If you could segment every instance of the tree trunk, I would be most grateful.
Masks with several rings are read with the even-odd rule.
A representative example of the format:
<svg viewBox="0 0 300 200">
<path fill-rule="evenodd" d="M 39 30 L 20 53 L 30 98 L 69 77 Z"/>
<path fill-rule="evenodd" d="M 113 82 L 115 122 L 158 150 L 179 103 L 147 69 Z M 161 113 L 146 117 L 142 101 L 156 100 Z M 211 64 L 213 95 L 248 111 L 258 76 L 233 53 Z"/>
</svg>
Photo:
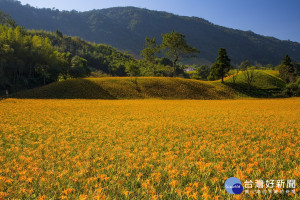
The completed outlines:
<svg viewBox="0 0 300 200">
<path fill-rule="evenodd" d="M 222 66 L 222 75 L 221 73 L 222 78 L 221 83 L 224 83 L 224 70 Z"/>
<path fill-rule="evenodd" d="M 152 67 L 153 76 L 155 76 L 156 72 L 155 62 L 154 64 L 154 62 L 150 62 Z"/>
<path fill-rule="evenodd" d="M 46 85 L 46 81 L 45 74 L 44 75 L 44 82 L 43 80 L 44 84 L 45 85 Z"/>
<path fill-rule="evenodd" d="M 177 55 L 173 63 L 174 73 L 174 77 L 178 76 L 177 75 L 176 71 L 176 67 L 178 59 L 178 57 Z"/>
<path fill-rule="evenodd" d="M 46 80 L 45 73 L 45 69 L 43 69 L 43 80 L 45 86 L 46 84 Z"/>
</svg>

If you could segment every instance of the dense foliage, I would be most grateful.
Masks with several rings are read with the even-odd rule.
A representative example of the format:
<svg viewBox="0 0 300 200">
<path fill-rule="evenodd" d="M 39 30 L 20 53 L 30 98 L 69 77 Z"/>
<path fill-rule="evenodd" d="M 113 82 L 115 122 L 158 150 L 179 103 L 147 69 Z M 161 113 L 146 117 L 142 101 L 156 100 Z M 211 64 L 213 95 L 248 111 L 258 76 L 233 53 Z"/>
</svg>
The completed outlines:
<svg viewBox="0 0 300 200">
<path fill-rule="evenodd" d="M 87 60 L 87 65 L 91 68 L 95 70 L 100 70 L 111 75 L 116 76 L 126 76 L 125 67 L 125 63 L 131 60 L 134 60 L 129 54 L 123 53 L 116 49 L 110 46 L 103 44 L 97 44 L 88 42 L 78 37 L 72 37 L 64 35 L 59 31 L 57 29 L 55 33 L 51 32 L 41 31 L 30 31 L 31 34 L 49 38 L 53 46 L 61 52 L 69 52 L 73 55 L 77 55 Z"/>
<path fill-rule="evenodd" d="M 20 27 L 15 28 L 2 25 L 0 27 L 0 78 L 0 86 L 1 90 L 8 90 L 15 91 L 20 89 L 29 88 L 57 81 L 61 78 L 65 79 L 70 78 L 76 78 L 88 76 L 92 70 L 100 70 L 111 75 L 122 76 L 126 76 L 125 67 L 125 62 L 133 59 L 128 55 L 124 54 L 113 48 L 106 45 L 88 43 L 78 38 L 63 36 L 59 37 L 57 34 L 33 31 L 29 32 Z"/>
<path fill-rule="evenodd" d="M 184 75 L 183 68 L 177 64 L 178 62 L 185 58 L 195 57 L 196 54 L 201 52 L 195 48 L 190 46 L 185 39 L 185 35 L 174 31 L 168 33 L 162 34 L 162 42 L 159 46 L 156 42 L 156 38 L 152 38 L 146 37 L 145 41 L 144 48 L 140 53 L 143 58 L 140 62 L 144 68 L 152 69 L 152 76 L 157 76 L 161 75 L 158 69 L 162 69 L 165 70 L 172 67 L 173 69 L 170 75 L 175 76 L 179 74 Z M 164 58 L 157 58 L 157 54 L 161 52 L 167 56 L 167 58 L 163 57 Z M 141 75 L 146 75 L 142 73 Z"/>
<path fill-rule="evenodd" d="M 195 53 L 196 54 L 201 52 L 195 48 L 188 45 L 185 38 L 185 35 L 174 31 L 170 33 L 161 34 L 163 39 L 161 46 L 164 49 L 166 49 L 166 55 L 171 59 L 173 63 L 174 74 L 176 77 L 177 73 L 177 62 L 181 60 L 186 57 L 195 57 Z"/>
<path fill-rule="evenodd" d="M 77 37 L 71 37 L 63 35 L 59 30 L 54 33 L 42 31 L 28 31 L 21 27 L 17 26 L 15 22 L 7 15 L 0 11 L 0 88 L 1 94 L 6 91 L 13 92 L 22 89 L 31 88 L 57 81 L 60 79 L 77 78 L 85 77 L 90 75 L 91 71 L 98 71 L 112 75 L 123 76 L 127 75 L 125 69 L 125 63 L 134 59 L 130 56 L 119 51 L 109 46 L 101 44 L 93 44 L 85 41 Z"/>
<path fill-rule="evenodd" d="M 77 36 L 92 42 L 109 44 L 119 49 L 127 50 L 134 54 L 138 55 L 143 46 L 144 40 L 146 36 L 153 38 L 160 38 L 161 33 L 168 33 L 174 30 L 186 35 L 187 41 L 201 51 L 197 59 L 192 61 L 196 64 L 212 64 L 217 56 L 217 52 L 219 48 L 223 47 L 227 50 L 229 58 L 232 58 L 232 64 L 237 64 L 244 60 L 248 60 L 252 63 L 271 64 L 276 65 L 280 64 L 282 57 L 288 53 L 295 62 L 300 62 L 299 51 L 300 53 L 300 44 L 295 42 L 287 41 L 281 41 L 275 38 L 258 35 L 250 31 L 241 31 L 227 28 L 215 25 L 203 19 L 192 17 L 183 17 L 164 12 L 160 12 L 130 7 L 120 8 L 114 8 L 84 12 L 70 11 L 61 11 L 54 9 L 40 9 L 34 8 L 28 5 L 23 6 L 20 2 L 9 0 L 0 0 L 0 8 L 5 12 L 9 14 L 16 20 L 18 24 L 30 29 L 54 31 L 59 30 L 68 35 Z M 161 39 L 156 42 L 160 43 Z"/>
<path fill-rule="evenodd" d="M 21 27 L 11 28 L 1 25 L 0 28 L 0 44 L 1 42 L 0 51 L 1 56 L 0 59 L 0 87 L 2 88 L 9 89 L 19 87 L 31 87 L 37 85 L 45 84 L 49 82 L 57 81 L 60 71 L 59 66 L 63 64 L 63 55 L 54 49 L 49 39 L 34 35 L 34 36 L 27 34 L 25 30 Z"/>
<path fill-rule="evenodd" d="M 140 53 L 143 58 L 146 64 L 147 63 L 152 69 L 153 75 L 157 74 L 156 73 L 156 55 L 161 51 L 160 46 L 156 43 L 156 39 L 154 38 L 152 38 L 146 37 L 144 47 L 142 51 Z"/>
</svg>

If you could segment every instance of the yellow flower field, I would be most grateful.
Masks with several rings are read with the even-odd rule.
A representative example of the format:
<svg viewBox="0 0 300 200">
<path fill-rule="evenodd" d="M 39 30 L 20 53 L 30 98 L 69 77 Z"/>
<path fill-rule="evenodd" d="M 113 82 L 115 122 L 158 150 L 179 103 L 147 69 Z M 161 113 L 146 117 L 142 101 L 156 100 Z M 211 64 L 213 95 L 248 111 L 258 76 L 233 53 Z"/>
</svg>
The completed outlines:
<svg viewBox="0 0 300 200">
<path fill-rule="evenodd" d="M 260 100 L 212 100 L 208 101 L 194 100 L 46 100 L 25 100 L 9 99 L 0 101 L 0 199 L 170 199 L 299 199 L 300 166 L 299 168 L 300 98 Z M 228 194 L 223 185 L 228 177 L 236 177 L 242 182 L 260 180 L 296 180 L 295 193 L 275 194 L 280 188 L 273 186 L 272 193 L 250 194 L 243 193 L 239 195 Z"/>
</svg>

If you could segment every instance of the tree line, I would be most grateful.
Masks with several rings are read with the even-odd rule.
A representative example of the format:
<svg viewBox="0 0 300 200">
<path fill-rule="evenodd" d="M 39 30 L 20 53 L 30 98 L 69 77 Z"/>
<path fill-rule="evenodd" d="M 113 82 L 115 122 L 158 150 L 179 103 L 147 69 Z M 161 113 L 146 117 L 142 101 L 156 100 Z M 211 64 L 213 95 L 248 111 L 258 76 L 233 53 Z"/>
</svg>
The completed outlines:
<svg viewBox="0 0 300 200">
<path fill-rule="evenodd" d="M 0 25 L 0 73 L 1 81 L 0 86 L 9 89 L 14 89 L 26 87 L 28 88 L 47 84 L 58 80 L 60 76 L 66 79 L 69 77 L 74 78 L 89 76 L 90 71 L 87 65 L 87 60 L 77 55 L 74 56 L 70 53 L 59 52 L 58 50 L 53 47 L 49 38 L 45 38 L 37 35 L 30 35 L 21 27 L 11 27 L 4 25 Z"/>
<path fill-rule="evenodd" d="M 199 67 L 196 67 L 196 72 L 188 78 L 194 78 L 202 80 L 208 80 L 212 81 L 221 79 L 221 82 L 224 83 L 224 78 L 227 76 L 231 76 L 233 85 L 235 85 L 237 78 L 240 73 L 242 74 L 247 85 L 248 91 L 251 91 L 252 84 L 256 77 L 255 69 L 275 69 L 279 71 L 279 77 L 287 83 L 285 91 L 287 95 L 292 96 L 300 95 L 300 79 L 296 78 L 300 75 L 300 64 L 293 62 L 292 61 L 288 54 L 283 58 L 281 64 L 276 67 L 269 65 L 263 67 L 259 65 L 255 66 L 251 65 L 248 60 L 242 61 L 240 65 L 233 66 L 225 48 L 220 48 L 218 51 L 218 56 L 215 61 L 211 66 L 203 65 Z M 161 75 L 157 72 L 160 67 L 157 56 L 162 52 L 169 58 L 169 62 L 173 69 L 172 76 L 176 76 L 181 73 L 184 77 L 188 77 L 186 73 L 183 70 L 183 66 L 178 65 L 178 61 L 188 57 L 194 57 L 200 51 L 195 48 L 188 45 L 183 34 L 173 31 L 170 33 L 162 34 L 162 43 L 158 45 L 155 38 L 146 37 L 144 47 L 141 53 L 143 60 L 141 60 L 143 68 L 148 67 L 149 71 L 152 76 Z M 135 69 L 135 76 L 141 70 Z M 132 65 L 130 69 L 133 69 Z"/>
</svg>

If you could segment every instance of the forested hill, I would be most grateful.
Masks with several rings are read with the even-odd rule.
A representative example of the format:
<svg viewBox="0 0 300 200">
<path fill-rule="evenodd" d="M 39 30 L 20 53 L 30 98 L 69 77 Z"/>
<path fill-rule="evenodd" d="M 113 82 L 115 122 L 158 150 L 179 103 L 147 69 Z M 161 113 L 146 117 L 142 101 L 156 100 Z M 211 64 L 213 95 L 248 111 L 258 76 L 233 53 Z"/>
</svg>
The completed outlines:
<svg viewBox="0 0 300 200">
<path fill-rule="evenodd" d="M 109 73 L 110 75 L 123 76 L 127 75 L 125 71 L 125 63 L 135 60 L 130 56 L 121 52 L 114 48 L 103 44 L 96 44 L 84 41 L 78 37 L 65 36 L 61 32 L 57 31 L 55 33 L 42 31 L 29 31 L 15 24 L 14 21 L 0 11 L 0 98 L 6 90 L 10 93 L 25 89 L 36 87 L 64 79 L 85 77 L 90 75 L 91 71 L 101 73 Z"/>
<path fill-rule="evenodd" d="M 20 2 L 11 0 L 0 0 L 0 9 L 12 16 L 18 24 L 29 29 L 40 29 L 52 31 L 59 30 L 65 34 L 73 36 L 78 36 L 92 42 L 109 44 L 121 50 L 126 50 L 137 55 L 142 48 L 146 36 L 155 37 L 160 43 L 161 37 L 161 33 L 166 33 L 174 30 L 185 34 L 187 41 L 201 51 L 198 59 L 193 61 L 197 63 L 213 63 L 217 55 L 217 50 L 221 47 L 226 48 L 233 63 L 239 63 L 243 60 L 247 59 L 255 63 L 268 64 L 268 63 L 276 65 L 280 63 L 281 59 L 285 54 L 289 54 L 294 61 L 300 62 L 300 44 L 295 42 L 287 41 L 283 41 L 270 37 L 261 36 L 249 31 L 240 31 L 215 25 L 203 19 L 192 17 L 184 17 L 164 12 L 152 11 L 145 9 L 130 7 L 122 7 L 88 11 L 89 12 L 65 11 L 61 11 L 53 9 L 38 9 L 27 5 L 23 6 Z"/>
</svg>

